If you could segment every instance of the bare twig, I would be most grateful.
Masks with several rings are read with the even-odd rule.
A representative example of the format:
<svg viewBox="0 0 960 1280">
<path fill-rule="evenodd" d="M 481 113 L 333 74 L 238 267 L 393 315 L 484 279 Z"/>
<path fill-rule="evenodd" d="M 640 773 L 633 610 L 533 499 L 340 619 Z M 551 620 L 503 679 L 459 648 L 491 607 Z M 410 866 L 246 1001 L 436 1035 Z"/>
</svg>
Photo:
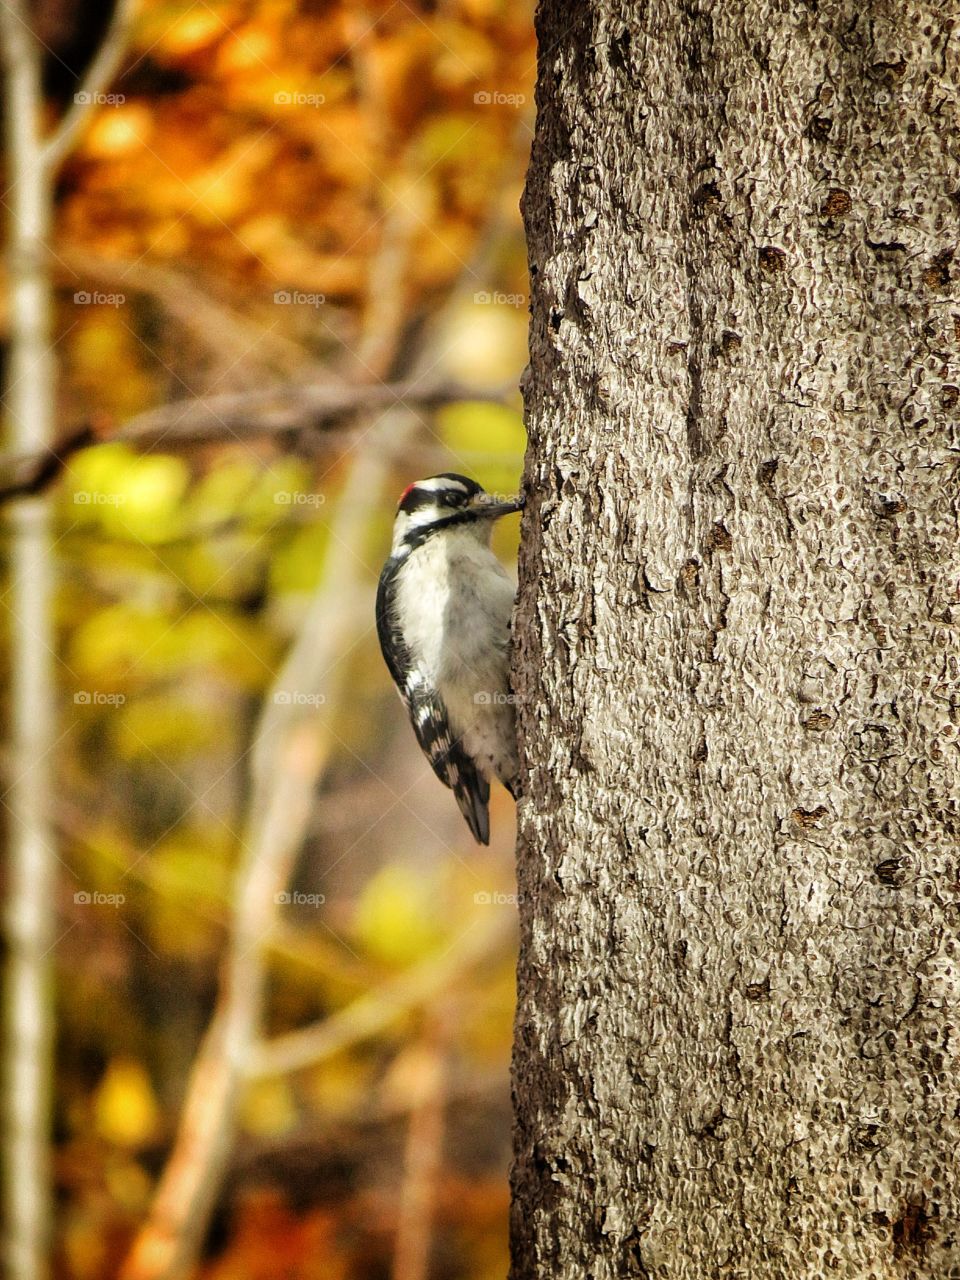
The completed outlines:
<svg viewBox="0 0 960 1280">
<path fill-rule="evenodd" d="M 137 0 L 116 0 L 114 11 L 107 31 L 93 60 L 90 64 L 70 107 L 44 145 L 40 154 L 40 162 L 48 172 L 54 171 L 71 149 L 88 115 L 98 104 L 98 98 L 109 85 L 119 68 L 127 47 L 129 32 L 137 5 Z"/>
<path fill-rule="evenodd" d="M 54 447 L 21 455 L 8 455 L 0 459 L 0 475 L 5 471 L 9 478 L 0 482 L 0 503 L 27 496 L 35 496 L 43 492 L 58 478 L 71 455 L 79 450 L 96 442 L 96 437 L 89 425 L 85 425 Z"/>
<path fill-rule="evenodd" d="M 392 1280 L 426 1280 L 429 1270 L 433 1221 L 437 1188 L 441 1171 L 447 1080 L 446 1036 L 441 1032 L 427 1038 L 425 1043 L 413 1050 L 417 1055 L 413 1102 L 410 1110 L 392 1275 Z"/>
<path fill-rule="evenodd" d="M 246 1073 L 254 1078 L 285 1074 L 309 1067 L 387 1030 L 412 1011 L 427 1004 L 471 968 L 500 952 L 514 931 L 514 921 L 509 913 L 503 912 L 487 927 L 475 926 L 467 932 L 441 957 L 433 956 L 360 997 L 341 1010 L 315 1025 L 282 1035 L 262 1044 L 251 1052 Z"/>
<path fill-rule="evenodd" d="M 389 363 L 396 352 L 396 335 L 401 332 L 408 305 L 407 274 L 416 225 L 414 216 L 401 199 L 383 214 L 383 230 L 378 252 L 371 258 L 365 311 L 356 350 L 356 359 L 359 367 L 381 378 L 389 377 Z"/>
</svg>

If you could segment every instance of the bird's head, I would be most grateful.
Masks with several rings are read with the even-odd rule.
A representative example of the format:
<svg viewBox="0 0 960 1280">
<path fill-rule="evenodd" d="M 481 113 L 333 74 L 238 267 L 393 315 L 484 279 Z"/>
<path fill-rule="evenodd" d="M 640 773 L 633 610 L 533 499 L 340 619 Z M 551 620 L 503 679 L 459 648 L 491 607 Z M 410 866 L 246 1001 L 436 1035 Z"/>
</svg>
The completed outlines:
<svg viewBox="0 0 960 1280">
<path fill-rule="evenodd" d="M 522 495 L 507 498 L 487 493 L 476 481 L 457 473 L 444 473 L 411 484 L 404 491 L 399 500 L 393 535 L 393 550 L 396 551 L 413 537 L 420 541 L 446 529 L 463 529 L 485 543 L 489 541 L 494 519 L 520 510 L 524 503 Z"/>
</svg>

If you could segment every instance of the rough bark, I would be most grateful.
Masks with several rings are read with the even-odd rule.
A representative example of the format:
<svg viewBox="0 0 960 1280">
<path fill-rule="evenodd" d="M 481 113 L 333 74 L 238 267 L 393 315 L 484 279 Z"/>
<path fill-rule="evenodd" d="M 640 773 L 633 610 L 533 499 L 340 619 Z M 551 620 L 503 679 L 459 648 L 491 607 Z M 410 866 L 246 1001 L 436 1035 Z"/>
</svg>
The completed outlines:
<svg viewBox="0 0 960 1280">
<path fill-rule="evenodd" d="M 532 279 L 531 365 L 525 384 L 529 435 L 515 677 L 526 780 L 520 820 L 521 949 L 515 1058 L 514 1278 L 874 1277 L 960 1277 L 960 767 L 958 487 L 960 347 L 957 5 L 802 3 L 541 0 L 537 131 L 525 201 Z"/>
</svg>

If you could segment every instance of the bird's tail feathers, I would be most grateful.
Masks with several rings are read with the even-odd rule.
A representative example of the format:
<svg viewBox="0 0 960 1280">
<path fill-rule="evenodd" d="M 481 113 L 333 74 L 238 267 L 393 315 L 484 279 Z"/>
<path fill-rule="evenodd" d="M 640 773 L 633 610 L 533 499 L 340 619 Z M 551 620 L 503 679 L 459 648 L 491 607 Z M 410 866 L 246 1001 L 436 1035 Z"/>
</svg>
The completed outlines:
<svg viewBox="0 0 960 1280">
<path fill-rule="evenodd" d="M 461 773 L 452 788 L 459 807 L 478 844 L 489 845 L 489 797 L 490 789 L 488 781 L 475 771 L 468 775 Z"/>
</svg>

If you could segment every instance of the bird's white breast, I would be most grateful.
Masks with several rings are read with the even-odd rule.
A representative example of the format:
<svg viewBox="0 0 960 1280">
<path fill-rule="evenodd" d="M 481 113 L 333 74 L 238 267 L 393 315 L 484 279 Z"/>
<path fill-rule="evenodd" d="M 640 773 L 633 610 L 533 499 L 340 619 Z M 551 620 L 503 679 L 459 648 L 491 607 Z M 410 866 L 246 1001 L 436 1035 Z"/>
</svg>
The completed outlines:
<svg viewBox="0 0 960 1280">
<path fill-rule="evenodd" d="M 452 731 L 487 775 L 514 777 L 516 770 L 514 716 L 509 690 L 509 626 L 515 591 L 514 584 L 492 551 L 471 532 L 453 532 L 432 538 L 412 553 L 398 576 L 398 615 L 405 620 L 404 640 L 415 662 L 426 672 L 446 705 Z"/>
</svg>

